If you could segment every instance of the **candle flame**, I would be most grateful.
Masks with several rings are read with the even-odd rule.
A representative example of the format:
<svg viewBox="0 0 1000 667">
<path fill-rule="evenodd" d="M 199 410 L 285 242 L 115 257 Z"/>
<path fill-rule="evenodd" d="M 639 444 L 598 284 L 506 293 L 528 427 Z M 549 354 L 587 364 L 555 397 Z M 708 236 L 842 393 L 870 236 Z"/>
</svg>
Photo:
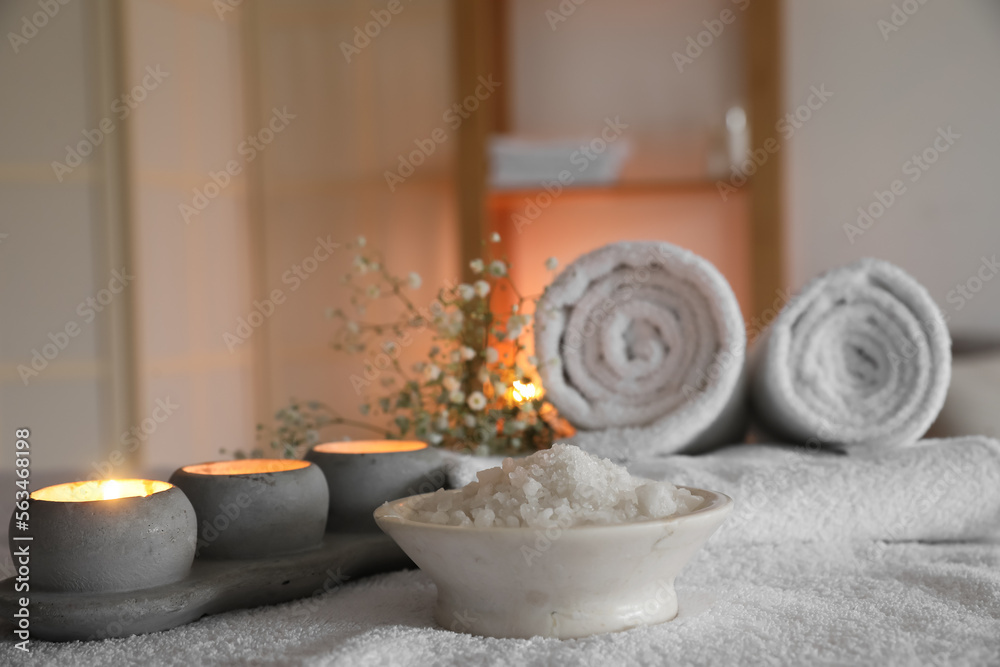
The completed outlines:
<svg viewBox="0 0 1000 667">
<path fill-rule="evenodd" d="M 66 483 L 48 487 L 32 492 L 30 496 L 32 499 L 53 502 L 83 502 L 113 500 L 137 497 L 144 497 L 173 488 L 171 484 L 157 480 L 131 479 L 121 479 L 117 480 L 94 480 Z"/>
<path fill-rule="evenodd" d="M 102 493 L 102 499 L 105 500 L 117 499 L 121 497 L 121 489 L 119 483 L 114 480 L 108 480 L 103 484 L 101 489 Z"/>
<path fill-rule="evenodd" d="M 515 401 L 519 403 L 528 401 L 534 399 L 538 394 L 538 389 L 532 382 L 524 383 L 516 380 L 512 382 L 513 392 L 513 397 Z"/>
<path fill-rule="evenodd" d="M 316 452 L 335 454 L 387 454 L 422 450 L 428 447 L 426 443 L 419 441 L 398 441 L 394 440 L 378 441 L 346 441 L 321 444 L 313 448 Z"/>
</svg>

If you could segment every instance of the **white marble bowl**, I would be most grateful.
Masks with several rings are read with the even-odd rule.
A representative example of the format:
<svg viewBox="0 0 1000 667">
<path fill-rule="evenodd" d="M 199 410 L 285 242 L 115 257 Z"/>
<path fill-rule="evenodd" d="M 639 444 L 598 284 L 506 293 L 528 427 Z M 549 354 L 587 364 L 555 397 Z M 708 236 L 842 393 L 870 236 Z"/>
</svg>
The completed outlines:
<svg viewBox="0 0 1000 667">
<path fill-rule="evenodd" d="M 437 585 L 438 595 L 434 617 L 443 628 L 482 636 L 516 638 L 540 637 L 576 638 L 672 620 L 678 614 L 674 578 L 730 513 L 733 500 L 722 494 L 689 487 L 689 491 L 705 500 L 692 512 L 670 518 L 614 525 L 543 529 L 529 528 L 483 528 L 436 525 L 412 520 L 412 504 L 420 495 L 384 504 L 375 511 L 376 522 Z"/>
</svg>

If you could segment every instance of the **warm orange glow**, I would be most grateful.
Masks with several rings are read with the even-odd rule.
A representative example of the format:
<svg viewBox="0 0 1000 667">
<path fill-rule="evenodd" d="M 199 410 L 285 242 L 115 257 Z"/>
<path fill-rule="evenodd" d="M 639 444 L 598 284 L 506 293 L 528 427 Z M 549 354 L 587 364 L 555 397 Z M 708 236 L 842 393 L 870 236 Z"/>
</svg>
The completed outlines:
<svg viewBox="0 0 1000 667">
<path fill-rule="evenodd" d="M 214 462 L 184 466 L 182 470 L 188 473 L 204 475 L 241 475 L 280 472 L 299 469 L 309 466 L 310 462 L 294 459 L 239 459 L 235 460 Z"/>
<path fill-rule="evenodd" d="M 515 380 L 512 384 L 512 394 L 515 401 L 519 403 L 528 401 L 537 397 L 539 393 L 538 388 L 531 382 L 525 383 Z"/>
<path fill-rule="evenodd" d="M 322 453 L 353 454 L 389 453 L 417 451 L 429 447 L 425 442 L 416 441 L 369 440 L 371 441 L 348 441 L 327 443 L 316 446 L 314 450 Z"/>
<path fill-rule="evenodd" d="M 31 493 L 31 499 L 55 502 L 83 502 L 107 500 L 134 497 L 143 497 L 172 488 L 172 484 L 156 480 L 127 479 L 123 480 L 104 480 L 73 482 L 43 488 Z"/>
</svg>

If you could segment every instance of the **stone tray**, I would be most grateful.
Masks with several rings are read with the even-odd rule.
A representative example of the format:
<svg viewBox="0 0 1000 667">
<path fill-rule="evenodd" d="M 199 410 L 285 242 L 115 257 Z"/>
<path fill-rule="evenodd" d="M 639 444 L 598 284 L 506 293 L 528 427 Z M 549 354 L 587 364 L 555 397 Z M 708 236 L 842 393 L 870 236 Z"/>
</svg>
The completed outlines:
<svg viewBox="0 0 1000 667">
<path fill-rule="evenodd" d="M 327 533 L 321 546 L 309 551 L 286 556 L 245 560 L 212 560 L 196 558 L 188 577 L 176 583 L 131 592 L 93 593 L 14 592 L 14 578 L 0 581 L 0 613 L 6 623 L 12 618 L 20 597 L 29 596 L 30 630 L 32 639 L 56 641 L 95 640 L 161 631 L 192 622 L 206 615 L 242 608 L 278 603 L 321 593 L 363 576 L 414 566 L 410 560 L 389 537 L 379 533 L 336 534 Z"/>
</svg>

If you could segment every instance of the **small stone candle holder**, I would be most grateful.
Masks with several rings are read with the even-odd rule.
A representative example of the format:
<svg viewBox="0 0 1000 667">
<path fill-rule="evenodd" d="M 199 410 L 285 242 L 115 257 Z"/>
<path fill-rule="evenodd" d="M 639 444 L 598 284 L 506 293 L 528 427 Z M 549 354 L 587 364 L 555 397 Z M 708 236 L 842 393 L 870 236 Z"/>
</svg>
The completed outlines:
<svg viewBox="0 0 1000 667">
<path fill-rule="evenodd" d="M 334 442 L 317 445 L 306 454 L 305 460 L 314 462 L 322 471 L 329 486 L 329 509 L 327 529 L 331 531 L 356 532 L 379 532 L 373 516 L 374 510 L 385 502 L 442 488 L 446 479 L 442 466 L 441 454 L 423 442 L 411 441 L 383 440 L 379 441 L 352 441 Z"/>
<path fill-rule="evenodd" d="M 196 525 L 194 508 L 182 491 L 168 482 L 140 479 L 73 482 L 42 488 L 29 495 L 30 540 L 14 540 L 27 534 L 16 529 L 15 514 L 11 519 L 9 534 L 11 552 L 29 545 L 32 590 L 55 592 L 118 592 L 150 588 L 180 581 L 188 575 L 196 550 Z"/>
<path fill-rule="evenodd" d="M 221 559 L 249 559 L 284 555 L 308 550 L 319 546 L 323 539 L 329 501 L 327 484 L 319 468 L 306 461 L 285 459 L 241 459 L 184 466 L 173 473 L 169 480 L 187 495 L 197 515 L 198 557 Z"/>
</svg>

